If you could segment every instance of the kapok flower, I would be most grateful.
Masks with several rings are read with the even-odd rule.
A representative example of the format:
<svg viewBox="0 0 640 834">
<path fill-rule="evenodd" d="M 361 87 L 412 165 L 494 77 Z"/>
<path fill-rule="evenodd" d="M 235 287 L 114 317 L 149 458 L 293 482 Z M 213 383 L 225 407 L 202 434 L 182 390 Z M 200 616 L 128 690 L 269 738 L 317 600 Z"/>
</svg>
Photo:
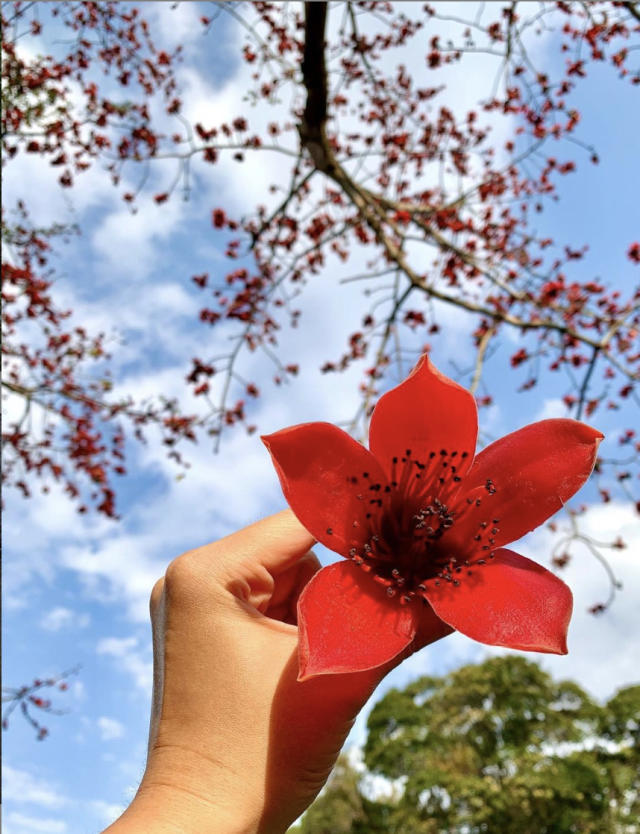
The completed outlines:
<svg viewBox="0 0 640 834">
<path fill-rule="evenodd" d="M 550 419 L 531 424 L 494 442 L 474 457 L 478 421 L 474 396 L 439 372 L 424 355 L 406 380 L 380 398 L 370 423 L 370 451 L 334 425 L 318 422 L 296 425 L 263 438 L 274 462 L 286 500 L 302 524 L 317 540 L 346 559 L 321 569 L 304 588 L 298 603 L 300 680 L 320 674 L 362 671 L 384 665 L 400 654 L 415 650 L 456 630 L 482 643 L 532 651 L 564 654 L 572 604 L 571 591 L 560 579 L 537 563 L 503 547 L 543 523 L 581 487 L 591 473 L 602 433 L 580 422 L 568 419 Z"/>
</svg>

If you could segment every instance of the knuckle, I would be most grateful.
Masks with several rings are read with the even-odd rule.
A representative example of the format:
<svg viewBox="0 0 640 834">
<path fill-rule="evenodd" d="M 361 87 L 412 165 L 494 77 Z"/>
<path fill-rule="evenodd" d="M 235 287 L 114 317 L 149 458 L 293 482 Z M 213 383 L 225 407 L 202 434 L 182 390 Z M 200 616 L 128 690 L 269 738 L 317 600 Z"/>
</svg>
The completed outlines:
<svg viewBox="0 0 640 834">
<path fill-rule="evenodd" d="M 218 582 L 217 572 L 213 570 L 208 562 L 198 558 L 197 552 L 189 551 L 175 558 L 167 567 L 164 579 L 164 592 L 168 599 L 182 599 L 200 597 L 211 594 L 217 586 Z"/>
<path fill-rule="evenodd" d="M 164 584 L 168 593 L 174 592 L 193 582 L 194 576 L 194 561 L 188 552 L 171 561 L 166 570 L 164 580 Z"/>
</svg>

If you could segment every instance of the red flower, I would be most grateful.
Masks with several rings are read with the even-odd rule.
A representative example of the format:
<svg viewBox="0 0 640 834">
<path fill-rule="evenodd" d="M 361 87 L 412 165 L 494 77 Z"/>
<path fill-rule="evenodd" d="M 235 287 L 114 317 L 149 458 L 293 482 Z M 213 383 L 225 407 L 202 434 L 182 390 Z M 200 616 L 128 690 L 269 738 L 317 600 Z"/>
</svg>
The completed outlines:
<svg viewBox="0 0 640 834">
<path fill-rule="evenodd" d="M 519 649 L 564 654 L 573 598 L 568 587 L 545 568 L 502 546 L 516 540 L 548 519 L 583 485 L 592 470 L 602 433 L 578 421 L 552 418 L 525 427 L 491 444 L 476 456 L 477 412 L 473 395 L 440 373 L 424 356 L 406 380 L 381 398 L 371 418 L 369 451 L 336 426 L 319 422 L 290 427 L 263 438 L 274 462 L 287 501 L 300 521 L 318 541 L 347 559 L 321 569 L 303 590 L 298 605 L 300 680 L 319 674 L 360 671 L 385 664 L 401 653 L 415 650 L 456 630 L 480 642 Z"/>
</svg>

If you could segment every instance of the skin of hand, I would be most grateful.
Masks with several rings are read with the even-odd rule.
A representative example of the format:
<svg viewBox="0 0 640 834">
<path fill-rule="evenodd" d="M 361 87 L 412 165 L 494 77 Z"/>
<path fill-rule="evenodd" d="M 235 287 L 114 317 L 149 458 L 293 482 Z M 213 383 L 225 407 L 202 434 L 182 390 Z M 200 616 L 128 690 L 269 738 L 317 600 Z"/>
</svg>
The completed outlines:
<svg viewBox="0 0 640 834">
<path fill-rule="evenodd" d="M 321 565 L 310 550 L 314 540 L 288 509 L 223 539 L 188 552 L 175 559 L 153 589 L 150 602 L 154 653 L 154 683 L 147 766 L 137 794 L 124 814 L 106 830 L 111 834 L 171 832 L 175 834 L 282 834 L 311 802 L 324 784 L 356 716 L 382 677 L 420 644 L 419 634 L 409 650 L 384 667 L 360 673 L 321 676 L 298 682 L 296 609 L 299 593 Z"/>
</svg>

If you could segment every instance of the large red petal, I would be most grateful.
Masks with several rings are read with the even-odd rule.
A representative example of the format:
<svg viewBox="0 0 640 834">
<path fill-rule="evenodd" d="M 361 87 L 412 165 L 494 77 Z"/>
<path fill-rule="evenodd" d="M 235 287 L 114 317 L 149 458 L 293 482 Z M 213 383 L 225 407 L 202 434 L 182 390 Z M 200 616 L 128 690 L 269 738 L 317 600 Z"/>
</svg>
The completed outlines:
<svg viewBox="0 0 640 834">
<path fill-rule="evenodd" d="M 566 636 L 572 610 L 572 595 L 570 589 L 552 573 L 536 563 L 510 550 L 500 549 L 487 564 L 471 568 L 471 576 L 463 574 L 458 586 L 442 581 L 439 586 L 429 581 L 426 593 L 435 612 L 440 618 L 462 633 L 482 643 L 524 650 L 561 654 L 567 654 Z"/>
<path fill-rule="evenodd" d="M 468 552 L 481 522 L 497 520 L 493 546 L 497 547 L 515 541 L 541 524 L 563 506 L 586 481 L 593 468 L 599 443 L 603 436 L 600 432 L 578 421 L 566 419 L 549 419 L 526 426 L 496 441 L 478 454 L 463 485 L 463 493 L 480 498 L 480 506 L 472 505 L 455 523 L 443 543 L 450 544 L 453 549 Z M 495 487 L 495 493 L 491 495 L 483 488 L 489 479 Z"/>
<path fill-rule="evenodd" d="M 369 451 L 343 431 L 328 423 L 316 422 L 291 427 L 262 438 L 272 457 L 286 499 L 296 516 L 316 539 L 330 549 L 347 556 L 351 547 L 360 548 L 368 539 L 369 523 L 365 515 L 378 507 L 370 502 L 384 495 L 384 487 L 387 482 L 381 467 Z M 379 483 L 383 489 L 374 492 L 369 488 Z"/>
<path fill-rule="evenodd" d="M 468 391 L 438 371 L 425 354 L 405 381 L 382 396 L 375 408 L 371 419 L 369 445 L 372 452 L 390 476 L 392 458 L 401 458 L 410 448 L 412 458 L 421 461 L 427 460 L 430 451 L 438 453 L 443 449 L 449 452 L 456 451 L 458 476 L 465 474 L 471 464 L 476 445 L 477 429 L 477 410 L 474 398 Z"/>
<path fill-rule="evenodd" d="M 308 583 L 298 600 L 299 656 L 299 681 L 317 675 L 356 672 L 378 667 L 392 660 L 410 644 L 418 628 L 420 611 L 417 605 L 400 605 L 397 599 L 389 598 L 384 587 L 377 583 L 352 562 L 338 562 L 322 569 Z"/>
</svg>

